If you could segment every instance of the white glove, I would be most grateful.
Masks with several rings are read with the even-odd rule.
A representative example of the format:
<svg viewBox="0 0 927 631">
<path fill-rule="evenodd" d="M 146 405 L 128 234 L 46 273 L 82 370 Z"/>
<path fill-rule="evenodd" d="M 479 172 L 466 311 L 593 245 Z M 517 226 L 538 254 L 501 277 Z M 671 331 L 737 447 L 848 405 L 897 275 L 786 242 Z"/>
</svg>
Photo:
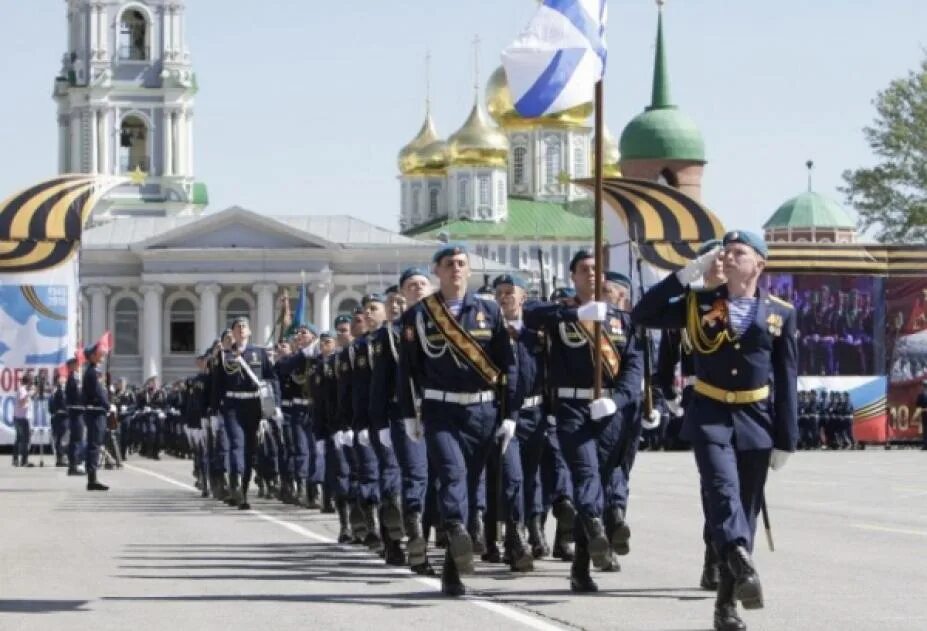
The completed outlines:
<svg viewBox="0 0 927 631">
<path fill-rule="evenodd" d="M 577 308 L 577 315 L 579 320 L 604 322 L 607 314 L 607 304 L 604 302 L 600 302 L 590 301 Z"/>
<path fill-rule="evenodd" d="M 275 407 L 273 417 L 272 417 L 274 421 L 278 422 L 278 423 L 283 421 L 283 416 L 282 411 L 280 407 Z"/>
<path fill-rule="evenodd" d="M 617 410 L 617 405 L 613 400 L 607 397 L 602 397 L 592 401 L 589 406 L 590 414 L 592 420 L 597 421 L 603 418 L 613 416 Z"/>
<path fill-rule="evenodd" d="M 353 447 L 355 440 L 355 435 L 352 429 L 348 429 L 343 431 L 343 435 L 342 436 L 343 440 L 343 444 L 348 447 Z"/>
<path fill-rule="evenodd" d="M 166 414 L 162 411 L 158 411 L 157 414 L 157 416 L 159 420 L 163 420 L 166 418 Z"/>
<path fill-rule="evenodd" d="M 211 427 L 215 433 L 218 431 L 220 426 L 220 421 L 218 415 L 214 415 L 209 418 Z"/>
<path fill-rule="evenodd" d="M 126 413 L 127 409 L 127 407 L 126 405 L 123 405 L 119 406 L 119 412 L 123 414 Z"/>
<path fill-rule="evenodd" d="M 315 443 L 315 448 L 316 454 L 320 457 L 324 455 L 325 451 L 325 440 L 316 440 Z"/>
<path fill-rule="evenodd" d="M 364 447 L 370 447 L 371 443 L 368 429 L 361 429 L 357 434 L 357 442 Z"/>
<path fill-rule="evenodd" d="M 421 420 L 417 418 L 406 418 L 402 420 L 405 432 L 409 439 L 417 443 L 423 438 L 424 430 Z"/>
<path fill-rule="evenodd" d="M 149 413 L 151 412 L 151 408 L 149 406 L 145 406 L 143 409 L 144 414 L 145 413 Z"/>
<path fill-rule="evenodd" d="M 504 454 L 515 435 L 516 429 L 516 422 L 511 419 L 504 419 L 494 435 L 497 439 L 501 438 L 502 444 L 502 453 Z"/>
<path fill-rule="evenodd" d="M 339 449 L 345 447 L 344 436 L 344 431 L 336 431 L 332 436 L 332 440 L 335 447 Z"/>
<path fill-rule="evenodd" d="M 547 420 L 547 424 L 552 427 L 556 427 L 557 425 L 557 420 L 556 416 L 552 415 L 547 415 L 546 420 Z"/>
<path fill-rule="evenodd" d="M 115 405 L 113 404 L 111 404 L 109 408 L 109 412 L 112 413 L 116 413 L 117 411 L 117 409 Z"/>
<path fill-rule="evenodd" d="M 648 416 L 644 416 L 642 419 L 642 425 L 643 429 L 650 430 L 655 429 L 660 426 L 661 419 L 661 415 L 659 411 L 653 408 Z"/>
<path fill-rule="evenodd" d="M 391 438 L 390 429 L 391 428 L 387 427 L 379 430 L 378 435 L 379 441 L 381 445 L 388 449 L 392 449 L 393 447 Z"/>
<path fill-rule="evenodd" d="M 770 468 L 775 471 L 777 471 L 783 468 L 791 455 L 791 453 L 789 452 L 777 449 L 773 449 L 770 459 Z"/>
<path fill-rule="evenodd" d="M 721 245 L 716 247 L 701 255 L 691 261 L 684 267 L 675 273 L 677 278 L 682 285 L 690 285 L 699 280 L 709 271 L 716 261 L 721 250 Z"/>
</svg>

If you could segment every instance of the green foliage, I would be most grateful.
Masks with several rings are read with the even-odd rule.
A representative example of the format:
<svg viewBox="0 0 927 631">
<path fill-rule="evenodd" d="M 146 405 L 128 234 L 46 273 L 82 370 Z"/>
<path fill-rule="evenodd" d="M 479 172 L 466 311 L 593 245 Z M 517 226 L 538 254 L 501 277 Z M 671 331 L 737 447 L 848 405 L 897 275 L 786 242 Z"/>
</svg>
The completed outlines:
<svg viewBox="0 0 927 631">
<path fill-rule="evenodd" d="M 858 212 L 862 229 L 876 227 L 876 238 L 882 243 L 914 243 L 927 241 L 927 57 L 918 69 L 909 73 L 907 77 L 892 81 L 873 101 L 878 114 L 872 125 L 864 128 L 865 137 L 878 159 L 876 167 L 844 171 L 845 185 L 841 189 L 847 200 Z"/>
</svg>

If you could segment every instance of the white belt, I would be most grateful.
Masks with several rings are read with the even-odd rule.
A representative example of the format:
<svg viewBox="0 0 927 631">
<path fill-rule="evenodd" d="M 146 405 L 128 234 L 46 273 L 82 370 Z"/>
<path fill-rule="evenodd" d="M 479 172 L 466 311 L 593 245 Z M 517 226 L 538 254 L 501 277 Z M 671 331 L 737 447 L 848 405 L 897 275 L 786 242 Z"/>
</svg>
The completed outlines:
<svg viewBox="0 0 927 631">
<path fill-rule="evenodd" d="M 286 399 L 281 402 L 281 407 L 289 407 L 301 405 L 304 406 L 308 406 L 310 402 L 308 399 L 295 398 L 293 399 Z"/>
<path fill-rule="evenodd" d="M 528 409 L 540 406 L 544 398 L 540 395 L 536 395 L 538 396 L 526 397 L 524 400 L 521 409 Z"/>
<path fill-rule="evenodd" d="M 495 400 L 495 392 L 491 391 L 483 391 L 471 393 L 467 392 L 447 392 L 439 390 L 425 389 L 422 397 L 427 400 L 439 401 L 461 405 L 471 405 L 480 403 L 491 402 Z"/>
<path fill-rule="evenodd" d="M 238 399 L 256 399 L 260 397 L 260 392 L 245 392 L 231 391 L 225 393 L 225 398 Z"/>
<path fill-rule="evenodd" d="M 294 398 L 293 400 L 292 398 L 292 403 L 294 406 L 299 405 L 308 406 L 310 403 L 309 399 L 298 398 Z"/>
<path fill-rule="evenodd" d="M 75 410 L 83 410 L 85 406 L 79 405 L 72 405 L 70 406 L 66 406 L 68 411 Z"/>
<path fill-rule="evenodd" d="M 692 387 L 694 386 L 697 379 L 697 377 L 693 376 L 686 376 L 684 379 L 684 387 Z"/>
<path fill-rule="evenodd" d="M 595 397 L 593 388 L 557 388 L 557 396 L 562 399 L 583 400 L 587 400 L 592 401 Z M 602 397 L 612 397 L 612 390 L 603 388 L 600 395 Z"/>
</svg>

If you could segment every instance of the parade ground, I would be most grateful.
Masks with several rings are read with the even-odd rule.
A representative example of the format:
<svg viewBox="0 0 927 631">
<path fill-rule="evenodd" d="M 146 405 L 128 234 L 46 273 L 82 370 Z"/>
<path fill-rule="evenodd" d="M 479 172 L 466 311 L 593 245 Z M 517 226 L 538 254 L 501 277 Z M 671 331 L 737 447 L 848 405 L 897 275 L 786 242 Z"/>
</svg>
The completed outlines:
<svg viewBox="0 0 927 631">
<path fill-rule="evenodd" d="M 601 592 L 579 597 L 568 591 L 568 564 L 540 561 L 534 574 L 515 576 L 502 567 L 477 563 L 477 574 L 466 581 L 472 597 L 460 601 L 441 597 L 438 579 L 418 577 L 401 568 L 391 568 L 361 547 L 336 545 L 337 523 L 333 516 L 256 499 L 253 512 L 242 512 L 200 497 L 191 486 L 190 461 L 131 459 L 124 470 L 104 472 L 103 479 L 113 487 L 109 493 L 87 493 L 83 477 L 67 478 L 65 469 L 45 468 L 0 467 L 0 535 L 4 541 L 0 558 L 0 629 L 183 630 L 284 629 L 520 629 L 605 629 L 697 631 L 711 628 L 713 594 L 697 589 L 703 547 L 695 467 L 690 453 L 641 453 L 634 471 L 631 508 L 632 550 L 619 573 L 595 574 Z M 766 609 L 743 613 L 751 630 L 927 629 L 927 608 L 922 591 L 927 582 L 927 488 L 924 477 L 927 455 L 915 450 L 881 451 L 797 453 L 782 472 L 771 473 L 767 493 L 777 551 L 771 553 L 760 528 L 755 554 L 766 597 Z"/>
</svg>

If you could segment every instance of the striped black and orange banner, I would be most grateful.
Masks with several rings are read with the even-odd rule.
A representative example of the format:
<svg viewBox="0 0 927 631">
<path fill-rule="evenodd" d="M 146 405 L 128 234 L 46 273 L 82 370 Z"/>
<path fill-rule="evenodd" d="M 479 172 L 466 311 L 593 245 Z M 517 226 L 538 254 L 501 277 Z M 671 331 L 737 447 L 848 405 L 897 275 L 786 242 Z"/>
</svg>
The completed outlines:
<svg viewBox="0 0 927 631">
<path fill-rule="evenodd" d="M 643 259 L 656 267 L 667 270 L 679 269 L 695 256 L 700 245 L 706 241 L 721 238 L 725 232 L 722 223 L 712 212 L 695 200 L 678 189 L 652 181 L 632 178 L 606 178 L 603 183 L 603 196 L 606 203 L 621 219 L 627 227 L 630 238 L 638 243 Z M 594 180 L 584 179 L 575 182 L 591 191 L 594 186 Z"/>
<path fill-rule="evenodd" d="M 769 243 L 770 254 L 766 270 L 774 272 L 812 272 L 822 274 L 851 274 L 886 276 L 921 276 L 927 273 L 927 247 L 914 245 L 851 244 L 788 243 Z"/>
</svg>

